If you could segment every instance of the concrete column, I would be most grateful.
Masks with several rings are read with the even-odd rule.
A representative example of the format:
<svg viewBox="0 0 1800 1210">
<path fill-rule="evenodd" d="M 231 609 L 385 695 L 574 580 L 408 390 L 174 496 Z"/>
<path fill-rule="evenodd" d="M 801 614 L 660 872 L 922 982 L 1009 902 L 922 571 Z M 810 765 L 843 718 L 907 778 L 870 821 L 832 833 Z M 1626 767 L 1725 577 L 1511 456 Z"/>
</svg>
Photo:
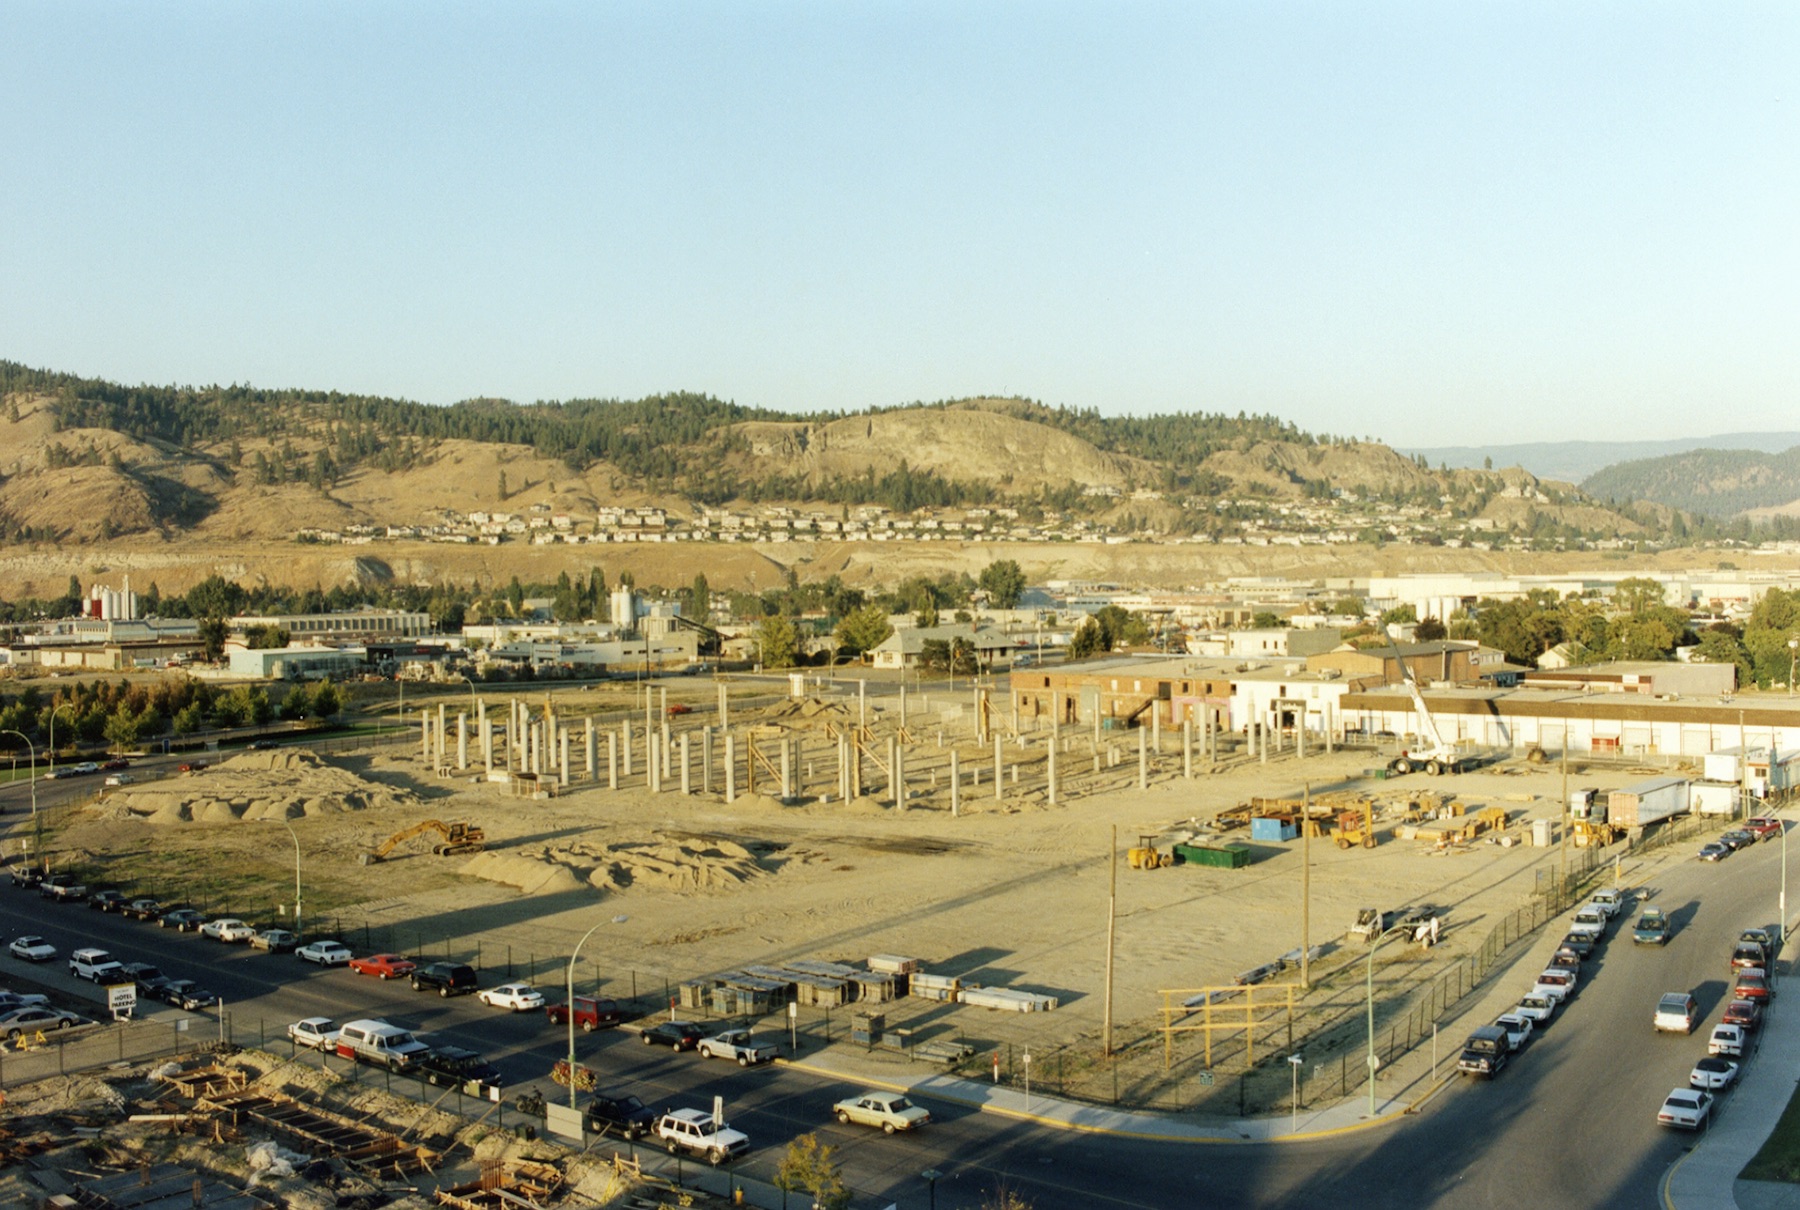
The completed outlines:
<svg viewBox="0 0 1800 1210">
<path fill-rule="evenodd" d="M 995 735 L 993 739 L 994 761 L 994 796 L 997 801 L 1002 799 L 1004 782 L 1002 740 L 999 735 Z"/>
<path fill-rule="evenodd" d="M 1260 742 L 1258 748 L 1258 755 L 1260 762 L 1266 765 L 1269 759 L 1269 732 L 1263 731 L 1260 737 Z"/>
<path fill-rule="evenodd" d="M 1053 729 L 1050 743 L 1047 750 L 1048 803 L 1053 806 L 1057 804 L 1057 774 L 1056 761 L 1058 742 L 1057 737 Z"/>
<path fill-rule="evenodd" d="M 900 796 L 900 788 L 898 780 L 898 760 L 897 756 L 898 748 L 897 740 L 890 736 L 887 742 L 888 768 L 888 792 L 891 801 L 898 807 L 903 805 L 903 801 Z"/>
<path fill-rule="evenodd" d="M 890 741 L 893 745 L 891 761 L 895 773 L 894 778 L 898 791 L 896 804 L 899 809 L 907 809 L 907 784 L 905 768 L 905 747 L 897 739 Z"/>
<path fill-rule="evenodd" d="M 585 758 L 585 776 L 590 781 L 595 778 L 597 750 L 596 741 L 596 731 L 593 717 L 589 715 L 585 720 L 584 754 Z"/>
<path fill-rule="evenodd" d="M 632 775 L 632 757 L 633 743 L 631 721 L 628 715 L 622 722 L 621 748 L 622 752 L 622 775 L 628 778 Z"/>
<path fill-rule="evenodd" d="M 1161 716 L 1160 703 L 1151 707 L 1152 727 L 1152 742 L 1156 753 L 1159 757 L 1162 751 L 1161 730 Z"/>
<path fill-rule="evenodd" d="M 559 785 L 566 788 L 570 782 L 569 763 L 570 733 L 566 727 L 559 728 L 560 752 Z"/>
<path fill-rule="evenodd" d="M 730 803 L 735 802 L 736 788 L 735 747 L 735 737 L 728 731 L 724 738 L 724 786 L 725 802 Z"/>
<path fill-rule="evenodd" d="M 1147 790 L 1148 780 L 1148 738 L 1144 729 L 1141 726 L 1138 730 L 1139 735 L 1138 756 L 1138 781 L 1140 791 Z"/>
<path fill-rule="evenodd" d="M 781 795 L 783 799 L 793 798 L 792 769 L 791 752 L 787 741 L 784 737 L 780 743 L 780 775 Z"/>
<path fill-rule="evenodd" d="M 1097 751 L 1101 741 L 1101 716 L 1097 698 L 1092 721 L 1092 741 Z M 1056 724 L 1053 722 L 1053 733 Z"/>
<path fill-rule="evenodd" d="M 1303 760 L 1305 756 L 1305 720 L 1303 714 L 1296 730 L 1296 757 Z"/>
<path fill-rule="evenodd" d="M 900 726 L 905 727 L 907 723 L 907 708 L 906 687 L 903 679 L 899 687 L 899 720 Z"/>
<path fill-rule="evenodd" d="M 720 681 L 717 687 L 717 704 L 718 726 L 722 731 L 729 726 L 729 715 L 728 686 L 726 682 Z"/>
<path fill-rule="evenodd" d="M 711 727 L 702 728 L 702 792 L 708 794 L 712 793 L 713 775 L 713 732 Z"/>
<path fill-rule="evenodd" d="M 431 753 L 431 716 L 429 710 L 421 709 L 420 713 L 421 727 L 421 760 L 426 763 L 430 763 Z"/>
<path fill-rule="evenodd" d="M 1191 780 L 1193 776 L 1192 747 L 1192 717 L 1190 712 L 1183 720 L 1182 740 L 1183 774 L 1184 780 Z"/>
<path fill-rule="evenodd" d="M 679 740 L 680 784 L 680 793 L 685 796 L 691 794 L 690 774 L 689 733 L 684 732 Z"/>
<path fill-rule="evenodd" d="M 645 771 L 647 788 L 653 793 L 661 790 L 660 764 L 659 757 L 653 734 L 647 731 L 645 735 Z"/>
<path fill-rule="evenodd" d="M 443 703 L 439 703 L 436 708 L 436 766 L 441 767 L 447 763 L 447 706 Z"/>
<path fill-rule="evenodd" d="M 665 775 L 664 780 L 671 763 L 672 748 L 670 726 L 666 720 L 667 717 L 665 713 L 664 720 L 660 725 L 660 767 Z"/>
<path fill-rule="evenodd" d="M 489 774 L 493 771 L 493 735 L 491 721 L 483 717 L 480 722 L 480 739 L 484 764 L 484 773 Z"/>
<path fill-rule="evenodd" d="M 953 747 L 950 754 L 951 805 L 953 818 L 958 817 L 960 808 L 960 777 L 959 754 Z"/>
<path fill-rule="evenodd" d="M 1325 750 L 1328 755 L 1334 752 L 1334 747 L 1336 720 L 1335 704 L 1328 700 L 1323 704 L 1323 716 L 1325 732 Z"/>
<path fill-rule="evenodd" d="M 844 736 L 839 735 L 837 739 L 837 789 L 840 800 L 849 800 L 849 774 L 847 748 L 847 742 Z"/>
<path fill-rule="evenodd" d="M 457 716 L 457 768 L 462 771 L 468 767 L 468 716 L 460 711 Z"/>
<path fill-rule="evenodd" d="M 607 766 L 608 786 L 609 790 L 617 791 L 619 782 L 618 745 L 618 734 L 609 730 L 606 734 L 607 746 Z"/>
</svg>

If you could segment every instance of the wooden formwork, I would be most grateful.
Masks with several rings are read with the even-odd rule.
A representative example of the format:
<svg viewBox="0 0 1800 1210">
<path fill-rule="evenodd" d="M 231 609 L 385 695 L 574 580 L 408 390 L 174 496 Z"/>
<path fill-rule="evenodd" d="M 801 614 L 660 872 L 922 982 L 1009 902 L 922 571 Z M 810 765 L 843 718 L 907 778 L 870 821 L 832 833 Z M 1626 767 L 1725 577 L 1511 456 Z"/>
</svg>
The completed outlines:
<svg viewBox="0 0 1800 1210">
<path fill-rule="evenodd" d="M 242 1091 L 248 1085 L 248 1075 L 243 1069 L 221 1065 L 215 1062 L 208 1062 L 200 1066 L 186 1069 L 161 1078 L 186 1099 L 194 1100 Z"/>
<path fill-rule="evenodd" d="M 398 1136 L 357 1123 L 285 1096 L 244 1092 L 201 1099 L 196 1108 L 213 1110 L 230 1118 L 234 1124 L 247 1120 L 289 1140 L 315 1156 L 341 1158 L 378 1177 L 394 1179 L 434 1170 L 442 1157 L 424 1146 L 403 1142 Z"/>
<path fill-rule="evenodd" d="M 560 1170 L 549 1164 L 522 1159 L 485 1163 L 479 1181 L 437 1191 L 434 1196 L 437 1204 L 464 1210 L 517 1210 L 522 1206 L 543 1206 L 560 1194 L 564 1184 L 564 1176 Z"/>
</svg>

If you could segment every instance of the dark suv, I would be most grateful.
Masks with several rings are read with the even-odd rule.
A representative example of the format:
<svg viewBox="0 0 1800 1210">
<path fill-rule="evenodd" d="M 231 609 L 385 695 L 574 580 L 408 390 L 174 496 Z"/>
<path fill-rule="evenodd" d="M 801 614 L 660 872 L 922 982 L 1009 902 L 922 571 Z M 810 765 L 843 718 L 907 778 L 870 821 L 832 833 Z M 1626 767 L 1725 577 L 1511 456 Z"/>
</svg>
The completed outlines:
<svg viewBox="0 0 1800 1210">
<path fill-rule="evenodd" d="M 658 1115 L 634 1095 L 618 1097 L 596 1094 L 590 1098 L 587 1108 L 587 1131 L 600 1135 L 622 1135 L 628 1139 L 643 1138 L 654 1126 Z"/>
<path fill-rule="evenodd" d="M 434 963 L 415 970 L 411 976 L 411 986 L 415 991 L 434 989 L 443 997 L 459 994 L 471 993 L 477 990 L 478 978 L 476 971 L 466 964 L 446 963 Z"/>
<path fill-rule="evenodd" d="M 415 1071 L 433 1086 L 464 1087 L 472 1093 L 479 1094 L 479 1086 L 498 1086 L 502 1080 L 499 1069 L 485 1060 L 476 1052 L 456 1046 L 434 1046 L 429 1053 L 411 1064 Z"/>
</svg>

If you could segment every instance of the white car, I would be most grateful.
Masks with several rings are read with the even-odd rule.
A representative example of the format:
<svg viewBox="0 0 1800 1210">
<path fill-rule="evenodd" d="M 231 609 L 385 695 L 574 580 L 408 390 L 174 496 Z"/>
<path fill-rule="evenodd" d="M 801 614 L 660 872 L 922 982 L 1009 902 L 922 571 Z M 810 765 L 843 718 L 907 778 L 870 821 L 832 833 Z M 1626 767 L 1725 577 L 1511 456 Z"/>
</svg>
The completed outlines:
<svg viewBox="0 0 1800 1210">
<path fill-rule="evenodd" d="M 1616 917 L 1623 909 L 1625 900 L 1623 891 L 1617 887 L 1602 889 L 1593 893 L 1588 906 L 1598 909 L 1609 919 Z"/>
<path fill-rule="evenodd" d="M 108 787 L 120 787 L 132 784 L 135 780 L 131 774 L 122 772 L 109 775 L 103 783 Z"/>
<path fill-rule="evenodd" d="M 56 958 L 58 950 L 40 936 L 21 936 L 10 944 L 9 951 L 14 957 L 33 962 L 47 961 Z"/>
<path fill-rule="evenodd" d="M 340 1032 L 334 1020 L 322 1017 L 310 1017 L 291 1024 L 287 1028 L 287 1034 L 295 1045 L 320 1050 L 335 1050 Z"/>
<path fill-rule="evenodd" d="M 1696 1130 L 1707 1124 L 1715 1097 L 1708 1091 L 1682 1088 L 1673 1090 L 1666 1099 L 1657 1115 L 1658 1125 Z"/>
<path fill-rule="evenodd" d="M 1577 972 L 1564 968 L 1555 968 L 1542 971 L 1532 988 L 1532 994 L 1545 996 L 1555 1000 L 1560 1006 L 1574 991 L 1579 977 Z"/>
<path fill-rule="evenodd" d="M 255 928 L 242 920 L 237 918 L 224 917 L 210 921 L 199 928 L 199 933 L 203 936 L 223 942 L 232 943 L 243 942 L 255 935 Z"/>
<path fill-rule="evenodd" d="M 347 965 L 352 957 L 352 951 L 340 942 L 329 940 L 321 940 L 299 947 L 294 952 L 298 958 L 324 966 Z"/>
<path fill-rule="evenodd" d="M 1720 1024 L 1713 1029 L 1708 1045 L 1708 1054 L 1712 1056 L 1743 1057 L 1746 1039 L 1745 1031 L 1740 1026 Z"/>
<path fill-rule="evenodd" d="M 1734 1082 L 1739 1072 L 1739 1064 L 1721 1057 L 1712 1056 L 1699 1060 L 1690 1074 L 1689 1083 L 1691 1087 L 1710 1090 L 1724 1089 Z"/>
<path fill-rule="evenodd" d="M 507 1009 L 514 1012 L 529 1011 L 543 1008 L 545 1004 L 544 996 L 526 983 L 509 983 L 480 991 L 476 996 L 481 1002 L 493 1007 Z"/>
<path fill-rule="evenodd" d="M 1546 1025 L 1554 1015 L 1559 1002 L 1553 998 L 1534 992 L 1523 997 L 1518 1005 L 1514 1008 L 1513 1013 L 1531 1020 L 1538 1026 Z"/>
<path fill-rule="evenodd" d="M 1529 1039 L 1534 1029 L 1534 1022 L 1531 1018 L 1515 1013 L 1509 1013 L 1499 1017 L 1494 1024 L 1506 1033 L 1509 1050 L 1516 1052 L 1524 1046 Z"/>
<path fill-rule="evenodd" d="M 905 1095 L 899 1093 L 870 1091 L 835 1103 L 832 1112 L 840 1124 L 855 1123 L 879 1128 L 889 1136 L 899 1131 L 912 1130 L 929 1123 L 931 1119 L 929 1111 L 912 1103 Z"/>
</svg>

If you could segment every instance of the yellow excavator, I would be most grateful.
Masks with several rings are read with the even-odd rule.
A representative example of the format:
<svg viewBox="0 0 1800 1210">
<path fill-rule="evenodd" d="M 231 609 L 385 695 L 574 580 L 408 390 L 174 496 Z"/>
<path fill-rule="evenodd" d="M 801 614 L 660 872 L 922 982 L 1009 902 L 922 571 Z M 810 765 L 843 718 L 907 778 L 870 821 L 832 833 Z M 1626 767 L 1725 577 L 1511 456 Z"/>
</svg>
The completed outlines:
<svg viewBox="0 0 1800 1210">
<path fill-rule="evenodd" d="M 445 823 L 432 818 L 396 832 L 381 843 L 376 849 L 361 856 L 361 865 L 374 864 L 386 859 L 395 848 L 414 837 L 430 832 L 437 832 L 443 839 L 430 850 L 437 856 L 453 856 L 482 851 L 485 847 L 485 834 L 482 828 L 462 822 Z"/>
</svg>

